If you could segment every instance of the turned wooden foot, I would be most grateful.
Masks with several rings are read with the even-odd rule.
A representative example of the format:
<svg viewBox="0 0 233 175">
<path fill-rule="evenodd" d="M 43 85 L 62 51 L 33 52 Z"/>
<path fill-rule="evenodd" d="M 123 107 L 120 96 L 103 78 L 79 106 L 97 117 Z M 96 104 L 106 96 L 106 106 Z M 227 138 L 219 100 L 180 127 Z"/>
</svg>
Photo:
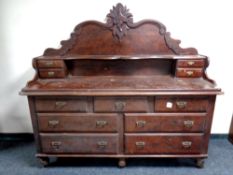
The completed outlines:
<svg viewBox="0 0 233 175">
<path fill-rule="evenodd" d="M 44 166 L 47 166 L 49 163 L 49 158 L 47 157 L 38 157 L 39 162 Z"/>
<path fill-rule="evenodd" d="M 199 168 L 203 168 L 204 166 L 204 159 L 202 158 L 198 158 L 196 161 L 196 166 Z"/>
<path fill-rule="evenodd" d="M 118 164 L 118 166 L 122 168 L 126 166 L 126 162 L 125 159 L 119 159 Z"/>
</svg>

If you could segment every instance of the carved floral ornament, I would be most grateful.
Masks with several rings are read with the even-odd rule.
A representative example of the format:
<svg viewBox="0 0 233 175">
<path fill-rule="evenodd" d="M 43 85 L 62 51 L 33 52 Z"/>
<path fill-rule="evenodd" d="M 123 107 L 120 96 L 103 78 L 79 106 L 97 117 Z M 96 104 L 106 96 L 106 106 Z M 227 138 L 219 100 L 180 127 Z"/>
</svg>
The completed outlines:
<svg viewBox="0 0 233 175">
<path fill-rule="evenodd" d="M 128 30 L 131 25 L 132 27 L 133 21 L 133 16 L 130 12 L 129 14 L 129 9 L 126 8 L 128 7 L 121 5 L 123 4 L 119 3 L 115 6 L 113 6 L 113 8 L 107 16 L 107 26 L 112 29 L 113 33 L 113 37 L 121 41 L 122 38 L 126 35 L 127 35 L 127 30 Z"/>
</svg>

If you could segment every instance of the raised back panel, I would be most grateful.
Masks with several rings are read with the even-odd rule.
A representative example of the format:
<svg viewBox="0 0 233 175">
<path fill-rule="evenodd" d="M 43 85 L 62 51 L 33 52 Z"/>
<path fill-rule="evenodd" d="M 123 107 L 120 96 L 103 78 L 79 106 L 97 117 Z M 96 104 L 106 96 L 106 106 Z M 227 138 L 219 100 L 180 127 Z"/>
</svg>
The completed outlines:
<svg viewBox="0 0 233 175">
<path fill-rule="evenodd" d="M 121 4 L 117 4 L 110 12 L 107 16 L 107 22 L 103 23 L 95 21 L 90 21 L 84 22 L 76 26 L 69 40 L 63 41 L 61 43 L 62 47 L 59 49 L 48 49 L 44 52 L 44 56 L 57 56 L 90 55 L 189 55 L 197 55 L 197 50 L 193 48 L 183 49 L 179 47 L 180 41 L 176 40 L 170 38 L 170 33 L 166 32 L 166 27 L 161 23 L 157 21 L 150 20 L 146 20 L 136 23 L 133 22 L 133 16 L 126 7 Z"/>
</svg>

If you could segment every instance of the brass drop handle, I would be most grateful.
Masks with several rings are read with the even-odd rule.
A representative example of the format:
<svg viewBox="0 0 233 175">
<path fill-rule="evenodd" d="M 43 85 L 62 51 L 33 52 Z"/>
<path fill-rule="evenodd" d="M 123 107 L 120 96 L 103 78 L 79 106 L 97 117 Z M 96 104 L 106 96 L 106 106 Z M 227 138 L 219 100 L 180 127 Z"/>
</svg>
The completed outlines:
<svg viewBox="0 0 233 175">
<path fill-rule="evenodd" d="M 53 64 L 53 62 L 51 61 L 49 61 L 44 64 L 47 66 L 52 66 Z"/>
<path fill-rule="evenodd" d="M 49 120 L 48 122 L 48 126 L 54 128 L 59 124 L 59 121 L 57 120 Z"/>
<path fill-rule="evenodd" d="M 184 126 L 187 128 L 192 128 L 194 124 L 194 121 L 192 120 L 185 120 L 184 122 Z"/>
<path fill-rule="evenodd" d="M 124 107 L 125 107 L 126 103 L 121 101 L 117 101 L 116 103 L 115 101 L 115 107 L 116 111 L 123 111 Z"/>
<path fill-rule="evenodd" d="M 96 121 L 96 127 L 98 128 L 102 128 L 108 124 L 108 122 L 104 120 L 100 120 Z"/>
<path fill-rule="evenodd" d="M 187 102 L 185 101 L 177 101 L 176 104 L 179 109 L 183 109 L 187 106 Z"/>
<path fill-rule="evenodd" d="M 55 74 L 55 72 L 51 71 L 49 71 L 48 74 L 49 77 L 53 77 Z"/>
<path fill-rule="evenodd" d="M 147 121 L 140 120 L 138 121 L 136 121 L 136 126 L 141 128 L 145 126 L 146 122 Z"/>
<path fill-rule="evenodd" d="M 59 150 L 61 145 L 61 142 L 59 141 L 52 141 L 51 143 L 51 147 L 55 150 Z"/>
<path fill-rule="evenodd" d="M 64 107 L 67 103 L 68 102 L 61 101 L 57 101 L 56 103 L 55 101 L 55 105 L 57 108 L 61 108 Z"/>
<path fill-rule="evenodd" d="M 186 71 L 186 74 L 189 76 L 193 76 L 194 72 L 195 71 Z"/>
<path fill-rule="evenodd" d="M 188 61 L 187 65 L 188 64 L 190 66 L 194 65 L 196 63 L 193 61 Z"/>
<path fill-rule="evenodd" d="M 183 148 L 185 148 L 186 149 L 191 148 L 192 142 L 190 141 L 183 141 L 182 144 Z"/>
<path fill-rule="evenodd" d="M 106 147 L 108 144 L 108 142 L 106 141 L 98 141 L 97 144 L 98 147 L 101 148 L 106 148 Z"/>
<path fill-rule="evenodd" d="M 141 149 L 145 147 L 145 142 L 141 141 L 139 141 L 135 143 L 136 147 Z"/>
</svg>

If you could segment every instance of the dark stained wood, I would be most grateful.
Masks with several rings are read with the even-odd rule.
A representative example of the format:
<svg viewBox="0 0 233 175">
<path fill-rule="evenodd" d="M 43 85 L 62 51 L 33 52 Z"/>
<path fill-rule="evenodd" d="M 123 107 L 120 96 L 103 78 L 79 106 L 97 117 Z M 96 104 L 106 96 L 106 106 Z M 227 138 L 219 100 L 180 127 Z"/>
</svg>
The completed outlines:
<svg viewBox="0 0 233 175">
<path fill-rule="evenodd" d="M 84 153 L 91 154 L 116 154 L 118 151 L 118 134 L 40 134 L 41 139 L 42 151 L 45 153 L 81 153 L 86 154 Z"/>
<path fill-rule="evenodd" d="M 61 49 L 46 49 L 43 55 L 33 59 L 32 65 L 36 73 L 34 77 L 19 94 L 28 96 L 30 110 L 37 150 L 36 155 L 43 164 L 49 164 L 49 157 L 102 157 L 117 158 L 119 167 L 125 167 L 127 158 L 143 157 L 197 158 L 197 166 L 201 167 L 205 164 L 203 159 L 208 157 L 208 148 L 216 95 L 221 94 L 221 89 L 217 88 L 215 82 L 209 78 L 206 72 L 209 65 L 208 56 L 199 55 L 196 49 L 192 48 L 183 49 L 179 46 L 180 41 L 171 38 L 164 25 L 158 21 L 146 20 L 134 23 L 132 15 L 127 8 L 121 4 L 116 4 L 107 16 L 107 22 L 87 21 L 77 25 L 71 35 L 70 39 L 61 42 Z"/>
<path fill-rule="evenodd" d="M 206 114 L 204 113 L 173 113 L 149 113 L 143 114 L 137 113 L 139 114 L 125 114 L 125 131 L 128 132 L 140 132 L 138 133 L 146 132 L 150 133 L 151 132 L 173 132 L 171 133 L 178 132 L 184 133 L 195 132 L 203 132 L 204 130 L 206 118 Z"/>
<path fill-rule="evenodd" d="M 176 154 L 180 153 L 185 154 L 199 154 L 203 152 L 202 150 L 203 150 L 202 144 L 204 143 L 204 139 L 202 134 L 198 134 L 182 135 L 183 134 L 175 135 L 170 135 L 142 134 L 125 134 L 126 155 L 127 154 Z"/>
<path fill-rule="evenodd" d="M 203 112 L 207 111 L 208 105 L 208 98 L 206 97 L 194 97 L 194 98 L 178 96 L 163 96 L 161 97 L 157 97 L 155 101 L 155 111 L 158 112 Z"/>
<path fill-rule="evenodd" d="M 117 114 L 102 114 L 84 113 L 80 114 L 72 113 L 37 113 L 38 117 L 39 129 L 40 132 L 118 132 L 119 118 Z"/>
<path fill-rule="evenodd" d="M 229 137 L 228 137 L 230 142 L 233 144 L 233 115 L 232 118 L 229 132 Z"/>
</svg>

